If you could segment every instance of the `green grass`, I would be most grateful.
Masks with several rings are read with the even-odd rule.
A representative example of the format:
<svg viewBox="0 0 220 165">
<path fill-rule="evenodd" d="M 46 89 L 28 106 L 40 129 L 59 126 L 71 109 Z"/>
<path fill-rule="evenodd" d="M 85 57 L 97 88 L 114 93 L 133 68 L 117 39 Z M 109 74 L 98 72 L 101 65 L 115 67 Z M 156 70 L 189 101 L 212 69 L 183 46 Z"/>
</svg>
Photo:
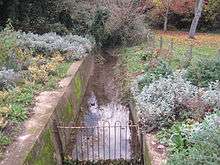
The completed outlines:
<svg viewBox="0 0 220 165">
<path fill-rule="evenodd" d="M 187 44 L 183 44 L 177 43 L 179 44 L 174 43 L 173 48 L 173 56 L 170 60 L 169 62 L 173 69 L 178 69 L 184 65 L 185 61 L 186 58 L 189 57 L 190 47 L 191 46 Z M 202 57 L 207 58 L 209 58 L 218 55 L 218 49 L 216 46 L 212 46 L 205 44 L 203 45 L 196 46 L 198 45 L 192 46 L 192 58 L 191 62 L 193 62 Z M 163 49 L 171 50 L 170 47 L 170 40 L 163 38 Z M 160 42 L 159 38 L 157 38 L 156 43 L 156 48 L 159 48 L 160 46 Z"/>
<path fill-rule="evenodd" d="M 142 58 L 145 53 L 143 49 L 144 49 L 144 45 L 139 45 L 141 46 L 138 46 L 126 48 L 121 49 L 120 54 L 122 58 L 122 60 L 124 64 L 128 70 L 128 73 L 134 74 L 132 73 L 138 73 L 143 72 L 144 68 L 144 64 L 142 60 Z"/>
</svg>

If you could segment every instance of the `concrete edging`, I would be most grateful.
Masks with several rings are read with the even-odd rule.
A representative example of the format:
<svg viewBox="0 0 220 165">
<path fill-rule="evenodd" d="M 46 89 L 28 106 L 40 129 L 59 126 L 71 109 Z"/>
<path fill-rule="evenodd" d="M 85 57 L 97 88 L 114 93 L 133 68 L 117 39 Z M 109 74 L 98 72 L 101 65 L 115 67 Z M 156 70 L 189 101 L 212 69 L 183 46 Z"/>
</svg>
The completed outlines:
<svg viewBox="0 0 220 165">
<path fill-rule="evenodd" d="M 93 71 L 94 67 L 94 59 L 92 55 L 82 60 L 75 63 L 71 66 L 68 72 L 68 77 L 64 79 L 59 83 L 61 87 L 59 90 L 50 92 L 43 92 L 38 96 L 36 98 L 36 103 L 33 109 L 33 113 L 34 113 L 30 119 L 24 123 L 24 130 L 22 134 L 11 144 L 6 152 L 5 158 L 0 163 L 2 165 L 48 165 L 61 164 L 61 150 L 65 151 L 68 144 L 70 140 L 70 132 L 66 130 L 58 132 L 61 139 L 62 147 L 61 149 L 55 138 L 56 138 L 54 130 L 54 122 L 65 125 L 69 126 L 73 126 L 79 113 L 81 103 L 86 90 L 87 85 L 89 78 Z"/>
<path fill-rule="evenodd" d="M 144 140 L 146 139 L 145 136 L 146 136 L 145 134 L 142 140 L 143 140 L 143 147 L 142 145 L 143 149 L 143 153 L 144 165 L 152 165 L 152 162 L 151 157 L 149 151 L 148 145 L 146 141 Z M 132 117 L 132 118 L 136 124 L 137 122 L 138 124 L 138 117 L 137 112 L 135 106 L 136 108 L 134 101 L 131 101 L 129 104 L 130 109 Z"/>
</svg>

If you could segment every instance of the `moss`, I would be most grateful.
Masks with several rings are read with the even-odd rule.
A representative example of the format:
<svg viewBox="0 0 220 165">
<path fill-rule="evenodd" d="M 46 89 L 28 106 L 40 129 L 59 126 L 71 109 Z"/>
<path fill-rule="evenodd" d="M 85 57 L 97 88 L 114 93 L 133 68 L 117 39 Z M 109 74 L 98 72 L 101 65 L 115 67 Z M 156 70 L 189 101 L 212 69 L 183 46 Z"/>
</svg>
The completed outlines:
<svg viewBox="0 0 220 165">
<path fill-rule="evenodd" d="M 54 145 L 53 147 L 52 136 L 52 132 L 49 128 L 44 134 L 42 138 L 43 139 L 43 143 L 41 143 L 42 148 L 41 149 L 38 153 L 37 151 L 37 155 L 32 153 L 31 152 L 28 156 L 25 164 L 30 165 L 52 165 L 56 164 L 56 161 L 54 156 L 55 150 Z"/>
<path fill-rule="evenodd" d="M 78 105 L 81 101 L 82 93 L 82 81 L 79 74 L 77 74 L 74 80 L 74 84 L 73 89 L 75 95 L 77 99 L 77 100 Z"/>
<path fill-rule="evenodd" d="M 70 102 L 68 99 L 67 104 L 62 116 L 63 117 L 63 121 L 66 123 L 68 123 L 73 120 L 74 116 L 74 111 L 73 106 L 71 102 L 71 100 Z"/>
</svg>

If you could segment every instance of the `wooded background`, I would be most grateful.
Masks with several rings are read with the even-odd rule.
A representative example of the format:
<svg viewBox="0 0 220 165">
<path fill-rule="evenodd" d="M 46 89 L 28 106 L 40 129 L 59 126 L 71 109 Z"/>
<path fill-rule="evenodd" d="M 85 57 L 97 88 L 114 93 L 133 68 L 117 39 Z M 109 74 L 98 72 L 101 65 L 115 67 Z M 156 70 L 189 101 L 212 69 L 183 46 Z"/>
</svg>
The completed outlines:
<svg viewBox="0 0 220 165">
<path fill-rule="evenodd" d="M 93 6 L 94 8 L 102 1 L 98 0 L 75 0 L 71 1 L 65 0 L 0 0 L 0 25 L 4 26 L 9 18 L 12 20 L 14 26 L 25 31 L 29 31 L 38 32 L 42 33 L 50 31 L 52 29 L 60 29 L 60 28 L 64 31 L 71 28 L 75 28 L 80 25 L 80 26 L 85 28 L 89 23 L 91 9 Z M 134 0 L 135 3 L 139 3 L 138 8 L 145 16 L 146 23 L 152 27 L 158 29 L 164 28 L 164 24 L 168 23 L 165 30 L 189 30 L 192 20 L 194 16 L 195 6 L 196 0 Z M 201 17 L 199 21 L 198 28 L 199 31 L 218 31 L 220 28 L 220 0 L 204 0 L 204 5 Z M 111 0 L 106 0 L 110 1 L 111 4 Z M 89 18 L 86 20 L 84 19 Z"/>
</svg>

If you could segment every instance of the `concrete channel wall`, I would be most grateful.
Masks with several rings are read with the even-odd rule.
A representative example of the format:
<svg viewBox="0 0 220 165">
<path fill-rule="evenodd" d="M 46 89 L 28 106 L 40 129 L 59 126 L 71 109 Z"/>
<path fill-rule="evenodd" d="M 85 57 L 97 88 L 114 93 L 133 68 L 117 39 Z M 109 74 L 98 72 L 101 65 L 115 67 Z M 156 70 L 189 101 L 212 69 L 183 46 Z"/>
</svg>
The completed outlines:
<svg viewBox="0 0 220 165">
<path fill-rule="evenodd" d="M 140 140 L 141 145 L 143 145 L 142 147 L 143 151 L 142 151 L 143 153 L 142 154 L 144 162 L 144 165 L 152 165 L 152 162 L 151 157 L 149 151 L 149 149 L 147 143 L 144 139 L 146 139 L 144 134 L 142 135 L 145 137 L 140 137 L 139 142 Z M 133 102 L 132 100 L 129 104 L 129 108 L 131 113 L 132 119 L 135 122 L 133 123 L 138 123 L 138 117 L 136 108 L 134 100 Z"/>
<path fill-rule="evenodd" d="M 70 141 L 70 132 L 67 130 L 58 130 L 54 129 L 54 124 L 69 126 L 73 126 L 79 113 L 80 105 L 82 101 L 87 85 L 89 78 L 93 71 L 94 65 L 94 60 L 91 55 L 83 60 L 75 63 L 71 66 L 68 72 L 68 77 L 61 81 L 60 84 L 61 88 L 59 90 L 51 92 L 44 92 L 37 96 L 33 114 L 31 118 L 24 123 L 24 131 L 9 148 L 6 153 L 6 157 L 0 164 L 5 165 L 48 165 L 61 164 L 61 151 L 65 151 L 67 146 Z M 61 138 L 59 143 L 56 138 L 59 133 Z"/>
</svg>

